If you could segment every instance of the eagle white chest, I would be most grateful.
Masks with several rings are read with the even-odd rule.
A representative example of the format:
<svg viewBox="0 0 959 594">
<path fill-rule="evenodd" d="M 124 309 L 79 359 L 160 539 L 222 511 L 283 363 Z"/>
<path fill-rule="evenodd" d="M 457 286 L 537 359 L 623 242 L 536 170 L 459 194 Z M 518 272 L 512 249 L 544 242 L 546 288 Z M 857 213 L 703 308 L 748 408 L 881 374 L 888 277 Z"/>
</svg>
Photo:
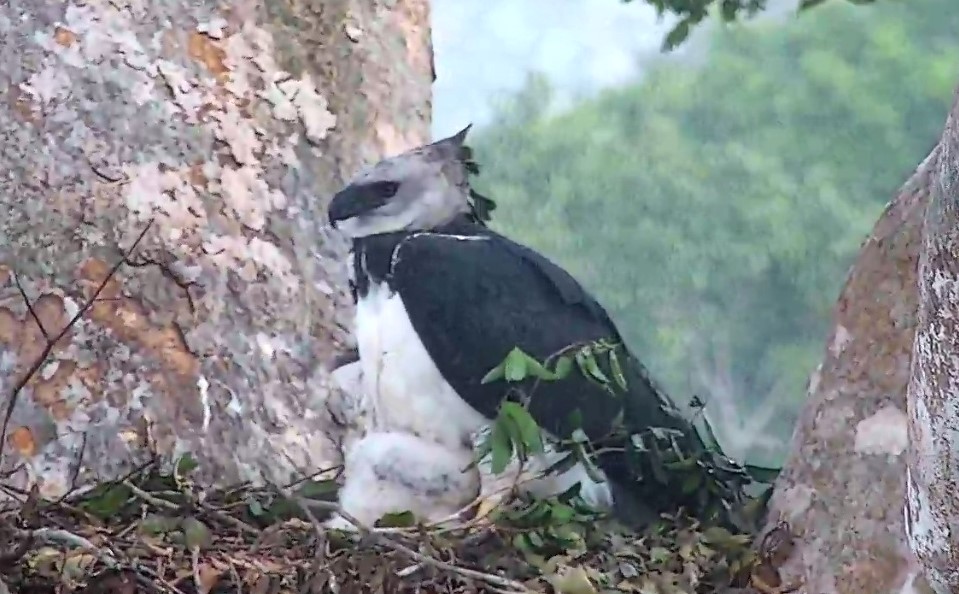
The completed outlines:
<svg viewBox="0 0 959 594">
<path fill-rule="evenodd" d="M 355 320 L 355 335 L 362 365 L 363 395 L 371 429 L 406 431 L 450 447 L 460 447 L 470 444 L 473 434 L 489 422 L 465 402 L 443 377 L 412 325 L 400 293 L 393 293 L 385 283 L 370 283 L 369 292 L 357 301 Z"/>
</svg>

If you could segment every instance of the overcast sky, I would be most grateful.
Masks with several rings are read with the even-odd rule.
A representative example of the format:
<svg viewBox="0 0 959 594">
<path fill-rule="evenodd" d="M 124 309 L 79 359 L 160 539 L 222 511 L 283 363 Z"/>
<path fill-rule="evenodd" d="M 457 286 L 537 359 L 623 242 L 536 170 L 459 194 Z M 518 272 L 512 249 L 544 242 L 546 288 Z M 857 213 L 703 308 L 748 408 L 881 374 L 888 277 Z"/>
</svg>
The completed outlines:
<svg viewBox="0 0 959 594">
<path fill-rule="evenodd" d="M 544 72 L 555 87 L 557 104 L 578 95 L 593 93 L 605 87 L 624 83 L 641 73 L 642 63 L 658 54 L 664 37 L 676 20 L 668 15 L 661 20 L 644 0 L 633 0 L 628 3 L 618 0 L 431 0 L 432 32 L 437 79 L 434 84 L 433 134 L 436 139 L 451 134 L 471 122 L 479 126 L 488 122 L 495 99 L 519 88 L 530 71 Z M 708 50 L 708 34 L 712 24 L 708 20 L 694 28 L 689 40 L 673 53 L 687 59 Z M 767 0 L 766 8 L 757 19 L 796 19 L 799 0 Z"/>
<path fill-rule="evenodd" d="M 548 74 L 560 94 L 587 93 L 628 80 L 637 73 L 637 58 L 658 50 L 671 21 L 658 22 L 654 9 L 639 0 L 627 4 L 617 0 L 433 0 L 431 5 L 433 36 L 437 79 L 434 85 L 434 137 L 443 137 L 472 122 L 480 126 L 489 120 L 491 103 L 500 94 L 518 89 L 530 69 Z"/>
</svg>

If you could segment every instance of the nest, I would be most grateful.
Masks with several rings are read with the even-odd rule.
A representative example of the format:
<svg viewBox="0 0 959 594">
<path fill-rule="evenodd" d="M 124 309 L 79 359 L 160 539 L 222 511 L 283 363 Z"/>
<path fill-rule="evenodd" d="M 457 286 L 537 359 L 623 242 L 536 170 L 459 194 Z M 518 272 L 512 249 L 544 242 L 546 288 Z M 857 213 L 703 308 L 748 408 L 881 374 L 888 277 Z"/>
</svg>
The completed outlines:
<svg viewBox="0 0 959 594">
<path fill-rule="evenodd" d="M 4 486 L 17 502 L 0 512 L 0 593 L 40 594 L 70 592 L 114 594 L 152 593 L 173 594 L 251 593 L 259 594 L 490 593 L 538 592 L 580 594 L 607 592 L 641 592 L 645 594 L 698 594 L 751 584 L 767 593 L 788 591 L 777 584 L 764 588 L 779 575 L 755 580 L 773 557 L 752 545 L 754 536 L 702 525 L 684 514 L 665 515 L 641 534 L 631 534 L 577 507 L 573 500 L 515 501 L 488 526 L 430 530 L 393 517 L 392 526 L 349 533 L 323 530 L 319 518 L 341 509 L 335 504 L 336 483 L 306 478 L 293 485 L 261 487 L 242 485 L 227 489 L 202 489 L 188 479 L 190 469 L 180 462 L 167 474 L 152 464 L 124 478 L 54 501 L 42 500 L 35 490 L 21 493 Z"/>
</svg>

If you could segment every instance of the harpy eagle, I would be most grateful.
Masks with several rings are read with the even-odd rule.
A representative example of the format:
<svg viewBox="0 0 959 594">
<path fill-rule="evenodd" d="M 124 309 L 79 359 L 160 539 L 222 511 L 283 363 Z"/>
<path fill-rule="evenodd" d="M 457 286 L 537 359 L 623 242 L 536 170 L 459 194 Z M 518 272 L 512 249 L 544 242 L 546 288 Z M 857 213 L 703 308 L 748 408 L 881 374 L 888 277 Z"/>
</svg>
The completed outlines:
<svg viewBox="0 0 959 594">
<path fill-rule="evenodd" d="M 502 402 L 517 386 L 504 380 L 482 381 L 516 347 L 542 362 L 577 345 L 605 341 L 617 353 L 617 377 L 624 379 L 625 389 L 614 391 L 581 373 L 571 373 L 561 380 L 542 383 L 531 378 L 519 383 L 528 412 L 552 442 L 568 438 L 576 432 L 604 445 L 596 460 L 600 476 L 578 463 L 558 476 L 540 480 L 537 491 L 562 491 L 578 482 L 583 500 L 599 509 L 612 509 L 615 515 L 629 524 L 645 523 L 661 510 L 677 508 L 681 497 L 650 478 L 651 470 L 634 456 L 638 436 L 655 429 L 682 452 L 695 457 L 705 447 L 696 430 L 649 377 L 645 368 L 625 345 L 620 332 L 604 308 L 570 274 L 539 253 L 486 227 L 481 210 L 485 200 L 470 189 L 469 176 L 475 165 L 464 142 L 469 126 L 455 135 L 385 159 L 359 172 L 328 204 L 329 223 L 351 239 L 351 283 L 356 305 L 354 325 L 368 423 L 383 430 L 405 432 L 449 450 L 471 446 L 486 436 Z M 511 473 L 492 474 L 488 456 L 478 464 L 480 479 L 479 516 L 487 513 L 507 495 Z M 559 453 L 526 461 L 524 473 L 544 471 Z"/>
</svg>

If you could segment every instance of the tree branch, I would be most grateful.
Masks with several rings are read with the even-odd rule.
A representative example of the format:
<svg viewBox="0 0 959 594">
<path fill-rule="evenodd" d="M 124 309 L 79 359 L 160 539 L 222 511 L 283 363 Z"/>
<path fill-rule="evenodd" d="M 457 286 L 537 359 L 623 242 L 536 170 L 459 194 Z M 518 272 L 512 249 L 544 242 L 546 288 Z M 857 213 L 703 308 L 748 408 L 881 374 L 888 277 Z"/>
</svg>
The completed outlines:
<svg viewBox="0 0 959 594">
<path fill-rule="evenodd" d="M 422 564 L 466 578 L 479 581 L 500 589 L 511 594 L 527 594 L 531 591 L 519 582 L 488 573 L 460 567 L 451 564 L 420 553 L 390 538 L 385 534 L 369 529 L 356 518 L 344 510 L 339 504 L 320 500 L 311 500 L 308 504 L 292 495 L 285 492 L 274 485 L 275 489 L 284 497 L 297 502 L 301 507 L 308 505 L 338 514 L 353 525 L 362 535 L 383 546 L 408 557 Z M 308 517 L 314 515 L 310 513 Z"/>
<path fill-rule="evenodd" d="M 152 225 L 154 220 L 150 219 L 120 260 L 117 261 L 91 296 L 67 324 L 53 338 L 47 338 L 44 349 L 14 387 L 9 398 L 0 430 L 0 460 L 2 460 L 9 422 L 12 416 L 19 394 L 44 364 L 58 341 L 81 319 L 92 306 L 105 287 L 136 248 Z M 27 306 L 46 337 L 46 334 L 28 299 Z"/>
</svg>

